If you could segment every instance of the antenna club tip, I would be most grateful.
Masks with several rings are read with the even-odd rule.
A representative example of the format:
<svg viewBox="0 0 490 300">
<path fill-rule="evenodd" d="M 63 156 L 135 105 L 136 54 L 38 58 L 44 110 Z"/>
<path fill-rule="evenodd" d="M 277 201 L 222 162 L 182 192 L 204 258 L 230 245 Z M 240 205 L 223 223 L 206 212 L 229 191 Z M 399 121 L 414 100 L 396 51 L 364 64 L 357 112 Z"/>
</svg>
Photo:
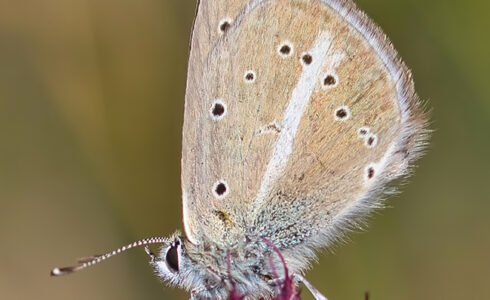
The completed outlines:
<svg viewBox="0 0 490 300">
<path fill-rule="evenodd" d="M 55 268 L 51 270 L 50 275 L 53 276 L 58 276 L 63 275 L 63 273 L 60 268 Z"/>
<path fill-rule="evenodd" d="M 56 276 L 60 276 L 72 273 L 76 271 L 81 268 L 77 267 L 55 268 L 50 271 L 50 275 L 56 277 Z"/>
</svg>

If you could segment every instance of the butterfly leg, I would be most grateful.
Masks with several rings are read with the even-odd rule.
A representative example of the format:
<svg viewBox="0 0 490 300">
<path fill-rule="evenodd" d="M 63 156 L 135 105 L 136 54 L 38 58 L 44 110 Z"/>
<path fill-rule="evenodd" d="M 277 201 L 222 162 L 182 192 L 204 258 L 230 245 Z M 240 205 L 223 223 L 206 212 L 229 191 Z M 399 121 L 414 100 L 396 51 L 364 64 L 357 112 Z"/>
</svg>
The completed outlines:
<svg viewBox="0 0 490 300">
<path fill-rule="evenodd" d="M 308 289 L 312 295 L 313 295 L 316 300 L 329 300 L 323 295 L 310 283 L 302 276 L 298 274 L 294 274 L 294 277 L 298 279 L 298 281 L 303 283 Z"/>
</svg>

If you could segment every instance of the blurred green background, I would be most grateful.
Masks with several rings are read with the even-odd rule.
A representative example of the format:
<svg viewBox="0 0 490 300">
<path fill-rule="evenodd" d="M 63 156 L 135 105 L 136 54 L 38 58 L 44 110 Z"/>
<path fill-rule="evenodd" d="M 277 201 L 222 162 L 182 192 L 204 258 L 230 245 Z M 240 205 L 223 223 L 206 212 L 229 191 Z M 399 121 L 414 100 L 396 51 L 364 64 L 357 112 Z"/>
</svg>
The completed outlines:
<svg viewBox="0 0 490 300">
<path fill-rule="evenodd" d="M 69 277 L 49 278 L 49 268 L 72 263 L 76 257 L 103 252 L 138 238 L 169 234 L 181 228 L 180 187 L 180 144 L 189 37 L 196 1 L 142 0 L 65 0 L 0 0 L 0 299 L 187 299 L 184 292 L 164 287 L 154 276 L 142 248 Z M 420 161 L 420 166 L 401 195 L 390 199 L 391 208 L 380 212 L 371 223 L 368 232 L 352 235 L 352 243 L 336 248 L 335 254 L 324 253 L 307 277 L 332 300 L 361 299 L 364 291 L 370 290 L 373 300 L 398 299 L 490 299 L 490 2 L 482 0 L 464 1 L 434 0 L 358 0 L 359 5 L 382 26 L 414 73 L 418 92 L 433 110 L 433 136 L 428 154 Z M 312 299 L 305 291 L 303 299 Z"/>
</svg>

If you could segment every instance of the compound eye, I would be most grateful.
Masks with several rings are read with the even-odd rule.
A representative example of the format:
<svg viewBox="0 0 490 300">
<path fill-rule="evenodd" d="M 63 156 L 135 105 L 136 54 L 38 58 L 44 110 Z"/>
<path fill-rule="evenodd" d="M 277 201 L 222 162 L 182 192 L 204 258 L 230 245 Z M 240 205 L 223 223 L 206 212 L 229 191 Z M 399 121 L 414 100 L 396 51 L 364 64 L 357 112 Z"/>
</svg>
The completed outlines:
<svg viewBox="0 0 490 300">
<path fill-rule="evenodd" d="M 174 272 L 179 272 L 179 250 L 180 244 L 177 242 L 171 245 L 171 246 L 167 251 L 165 259 L 168 269 Z"/>
</svg>

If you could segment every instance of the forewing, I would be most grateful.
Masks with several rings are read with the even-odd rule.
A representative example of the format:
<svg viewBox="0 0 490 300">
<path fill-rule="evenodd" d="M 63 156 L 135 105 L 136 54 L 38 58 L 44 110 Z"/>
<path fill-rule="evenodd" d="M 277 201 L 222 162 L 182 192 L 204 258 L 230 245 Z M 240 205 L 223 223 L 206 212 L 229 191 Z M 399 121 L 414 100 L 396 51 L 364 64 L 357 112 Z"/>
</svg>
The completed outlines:
<svg viewBox="0 0 490 300">
<path fill-rule="evenodd" d="M 209 52 L 202 71 L 188 76 L 196 76 L 195 85 L 187 91 L 184 133 L 183 168 L 184 222 L 190 239 L 199 242 L 204 237 L 226 245 L 238 241 L 246 233 L 264 235 L 283 249 L 300 244 L 325 245 L 355 216 L 365 214 L 378 203 L 372 198 L 388 181 L 406 174 L 410 161 L 416 157 L 424 135 L 425 120 L 419 108 L 409 72 L 400 61 L 388 40 L 350 1 L 318 0 L 254 0 L 240 12 L 233 25 Z"/>
<path fill-rule="evenodd" d="M 198 0 L 196 16 L 194 23 L 191 41 L 188 69 L 183 137 L 182 179 L 184 224 L 188 238 L 192 241 L 198 243 L 202 236 L 198 231 L 199 224 L 195 216 L 201 212 L 196 205 L 205 205 L 205 200 L 195 196 L 187 197 L 196 191 L 192 187 L 201 184 L 200 178 L 193 178 L 189 176 L 195 176 L 196 166 L 192 165 L 197 157 L 201 157 L 203 149 L 194 146 L 202 132 L 198 126 L 197 119 L 207 117 L 201 107 L 208 104 L 203 97 L 203 88 L 205 84 L 213 84 L 203 77 L 204 68 L 210 52 L 219 40 L 225 36 L 231 27 L 235 26 L 235 21 L 240 11 L 244 9 L 248 1 L 242 0 Z"/>
</svg>

